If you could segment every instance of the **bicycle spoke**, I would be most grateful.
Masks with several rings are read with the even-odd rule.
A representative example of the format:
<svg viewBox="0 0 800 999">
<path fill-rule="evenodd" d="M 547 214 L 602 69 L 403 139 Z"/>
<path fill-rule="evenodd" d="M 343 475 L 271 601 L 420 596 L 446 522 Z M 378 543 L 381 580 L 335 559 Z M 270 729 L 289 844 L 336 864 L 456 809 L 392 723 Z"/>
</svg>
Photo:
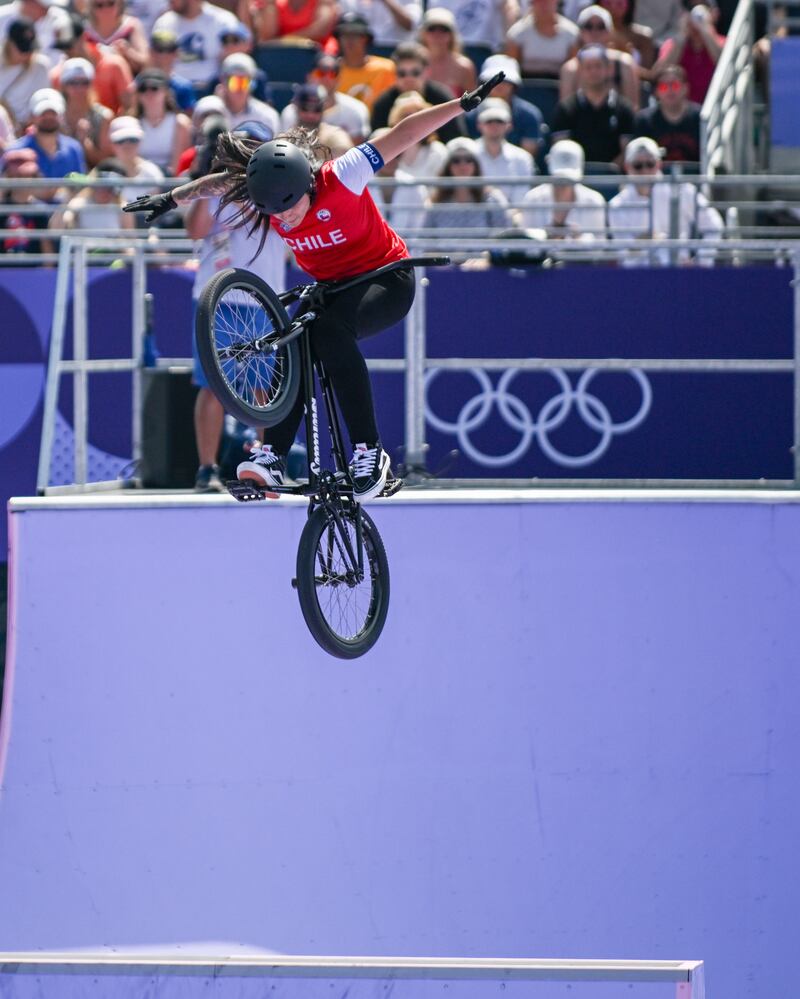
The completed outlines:
<svg viewBox="0 0 800 999">
<path fill-rule="evenodd" d="M 329 524 L 320 538 L 317 549 L 317 567 L 319 571 L 315 573 L 316 593 L 321 612 L 334 632 L 343 639 L 354 640 L 362 633 L 369 622 L 373 603 L 373 575 L 374 569 L 368 539 L 365 538 L 364 579 L 356 583 L 355 566 L 351 565 L 343 542 L 334 524 Z M 340 522 L 348 533 L 352 549 L 356 550 L 356 525 L 349 517 Z"/>
</svg>

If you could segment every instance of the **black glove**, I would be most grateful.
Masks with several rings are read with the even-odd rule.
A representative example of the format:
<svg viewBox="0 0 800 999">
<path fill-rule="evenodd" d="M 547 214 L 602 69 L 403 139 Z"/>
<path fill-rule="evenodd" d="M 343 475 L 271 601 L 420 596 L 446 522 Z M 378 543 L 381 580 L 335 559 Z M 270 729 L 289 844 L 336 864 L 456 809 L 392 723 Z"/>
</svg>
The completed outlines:
<svg viewBox="0 0 800 999">
<path fill-rule="evenodd" d="M 177 209 L 177 204 L 171 192 L 166 192 L 158 195 L 144 195 L 123 206 L 123 211 L 133 213 L 148 212 L 144 222 L 149 223 L 172 210 Z"/>
<path fill-rule="evenodd" d="M 460 99 L 460 104 L 464 111 L 470 111 L 478 107 L 494 88 L 505 79 L 505 73 L 500 71 L 488 80 L 480 85 L 474 90 L 470 92 L 465 92 Z"/>
</svg>

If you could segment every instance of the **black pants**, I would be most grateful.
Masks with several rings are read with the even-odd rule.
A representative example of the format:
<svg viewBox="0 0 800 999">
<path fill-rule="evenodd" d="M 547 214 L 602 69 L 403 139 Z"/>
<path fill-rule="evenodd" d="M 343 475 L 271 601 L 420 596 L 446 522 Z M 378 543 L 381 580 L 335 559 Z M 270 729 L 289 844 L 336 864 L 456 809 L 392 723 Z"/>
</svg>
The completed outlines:
<svg viewBox="0 0 800 999">
<path fill-rule="evenodd" d="M 408 312 L 414 299 L 415 281 L 413 268 L 397 270 L 329 297 L 322 313 L 310 327 L 310 342 L 314 356 L 320 359 L 331 381 L 352 444 L 363 442 L 371 445 L 380 442 L 367 364 L 358 345 L 358 340 L 371 336 L 399 322 Z M 264 439 L 278 454 L 286 455 L 293 443 L 303 415 L 303 394 L 299 391 L 297 401 L 288 417 L 282 423 L 264 432 Z"/>
</svg>

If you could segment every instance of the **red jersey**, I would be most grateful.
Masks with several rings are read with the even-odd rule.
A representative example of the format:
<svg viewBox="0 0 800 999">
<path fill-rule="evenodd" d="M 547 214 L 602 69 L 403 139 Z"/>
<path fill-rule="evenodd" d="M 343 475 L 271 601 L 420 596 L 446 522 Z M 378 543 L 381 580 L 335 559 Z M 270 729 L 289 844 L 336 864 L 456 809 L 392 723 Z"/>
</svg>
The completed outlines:
<svg viewBox="0 0 800 999">
<path fill-rule="evenodd" d="M 325 162 L 316 175 L 316 197 L 302 221 L 292 229 L 272 216 L 271 225 L 293 252 L 299 266 L 316 280 L 338 280 L 358 275 L 409 256 L 407 246 L 382 217 L 366 186 L 373 174 L 383 166 L 383 159 L 371 144 L 363 143 L 331 161 Z"/>
</svg>

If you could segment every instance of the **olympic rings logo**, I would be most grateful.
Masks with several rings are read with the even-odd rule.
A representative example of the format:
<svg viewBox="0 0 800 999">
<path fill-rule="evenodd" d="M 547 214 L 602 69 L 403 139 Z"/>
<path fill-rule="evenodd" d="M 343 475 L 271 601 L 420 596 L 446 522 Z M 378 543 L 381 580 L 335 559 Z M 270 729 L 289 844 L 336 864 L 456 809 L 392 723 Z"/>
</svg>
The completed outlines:
<svg viewBox="0 0 800 999">
<path fill-rule="evenodd" d="M 450 422 L 436 415 L 429 402 L 430 388 L 443 369 L 432 368 L 427 371 L 425 381 L 425 416 L 430 425 L 442 433 L 454 434 L 462 452 L 476 464 L 487 467 L 503 467 L 513 464 L 524 455 L 535 438 L 546 457 L 555 464 L 567 468 L 581 468 L 592 464 L 605 454 L 615 436 L 627 433 L 641 426 L 650 411 L 652 400 L 652 388 L 645 374 L 638 368 L 627 372 L 637 384 L 641 393 L 639 409 L 628 419 L 615 423 L 606 404 L 589 389 L 599 369 L 589 369 L 583 372 L 574 387 L 564 369 L 554 368 L 546 370 L 557 382 L 559 391 L 542 406 L 535 419 L 525 402 L 509 390 L 513 380 L 521 372 L 517 369 L 505 369 L 495 388 L 484 369 L 468 369 L 481 390 L 464 404 L 455 421 Z M 520 441 L 511 451 L 501 455 L 487 455 L 474 445 L 470 435 L 487 421 L 495 407 L 507 426 L 520 434 Z M 564 454 L 553 443 L 550 436 L 566 422 L 573 409 L 589 429 L 599 434 L 599 440 L 591 450 L 581 455 Z"/>
</svg>

